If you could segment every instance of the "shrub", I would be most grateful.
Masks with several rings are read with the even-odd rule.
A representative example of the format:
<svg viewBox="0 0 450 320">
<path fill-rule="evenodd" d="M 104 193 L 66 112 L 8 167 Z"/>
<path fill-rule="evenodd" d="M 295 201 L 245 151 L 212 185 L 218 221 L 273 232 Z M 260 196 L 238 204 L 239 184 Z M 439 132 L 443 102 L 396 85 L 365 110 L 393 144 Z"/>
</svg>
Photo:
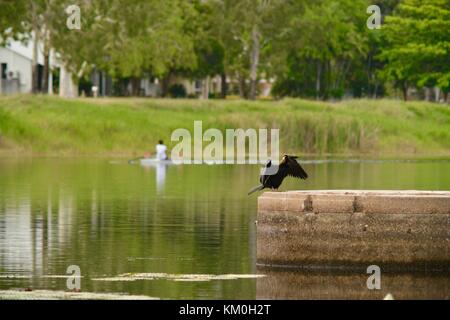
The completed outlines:
<svg viewBox="0 0 450 320">
<path fill-rule="evenodd" d="M 169 89 L 169 93 L 170 97 L 175 98 L 185 98 L 187 97 L 187 93 L 185 87 L 181 84 L 173 84 L 175 85 L 171 85 Z"/>
</svg>

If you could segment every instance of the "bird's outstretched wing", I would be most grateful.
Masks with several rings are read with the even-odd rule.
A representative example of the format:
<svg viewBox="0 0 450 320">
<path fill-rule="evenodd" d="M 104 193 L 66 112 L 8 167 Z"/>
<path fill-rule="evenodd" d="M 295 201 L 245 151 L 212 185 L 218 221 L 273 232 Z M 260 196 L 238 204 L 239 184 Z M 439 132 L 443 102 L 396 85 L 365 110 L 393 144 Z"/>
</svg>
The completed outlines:
<svg viewBox="0 0 450 320">
<path fill-rule="evenodd" d="M 308 178 L 308 174 L 305 171 L 295 159 L 297 158 L 295 157 L 288 156 L 287 159 L 288 170 L 287 174 L 290 176 L 303 179 L 307 179 Z"/>
</svg>

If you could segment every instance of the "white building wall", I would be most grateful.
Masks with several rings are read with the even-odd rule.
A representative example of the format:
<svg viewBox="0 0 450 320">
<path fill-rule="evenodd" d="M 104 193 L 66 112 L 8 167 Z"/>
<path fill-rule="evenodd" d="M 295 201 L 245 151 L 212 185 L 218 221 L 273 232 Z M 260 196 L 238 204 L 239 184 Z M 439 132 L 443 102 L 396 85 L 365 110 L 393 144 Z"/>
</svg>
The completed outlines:
<svg viewBox="0 0 450 320">
<path fill-rule="evenodd" d="M 9 42 L 6 47 L 0 47 L 0 63 L 7 63 L 7 73 L 13 71 L 13 78 L 16 78 L 18 72 L 20 81 L 20 93 L 30 93 L 32 88 L 32 70 L 33 48 L 33 42 L 30 38 L 28 42 L 12 41 Z M 43 47 L 42 43 L 39 43 L 38 48 L 37 61 L 39 65 L 44 65 Z M 60 67 L 55 56 L 54 52 L 51 52 L 50 57 L 50 68 Z"/>
<path fill-rule="evenodd" d="M 152 82 L 147 78 L 143 78 L 145 79 L 141 79 L 141 88 L 145 89 L 144 90 L 144 95 L 148 97 L 157 97 L 160 93 L 160 89 L 159 84 Z"/>
<path fill-rule="evenodd" d="M 31 75 L 31 60 L 22 55 L 15 52 L 8 48 L 0 48 L 0 63 L 7 63 L 7 73 L 13 72 L 13 78 L 19 77 L 20 83 L 20 93 L 27 93 L 31 92 L 31 87 L 32 82 Z"/>
<path fill-rule="evenodd" d="M 8 48 L 14 52 L 15 52 L 20 55 L 31 60 L 33 59 L 33 40 L 30 39 L 30 40 L 26 42 L 16 41 L 10 41 L 7 47 Z M 43 46 L 41 42 L 38 45 L 38 49 L 37 62 L 42 65 L 44 64 L 43 50 Z"/>
</svg>

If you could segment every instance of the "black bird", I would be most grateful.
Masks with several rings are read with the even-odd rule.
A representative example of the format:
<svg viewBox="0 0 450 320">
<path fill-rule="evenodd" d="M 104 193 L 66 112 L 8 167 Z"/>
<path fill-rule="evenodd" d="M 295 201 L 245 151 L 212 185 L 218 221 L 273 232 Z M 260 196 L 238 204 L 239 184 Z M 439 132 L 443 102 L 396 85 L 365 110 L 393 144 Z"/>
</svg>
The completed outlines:
<svg viewBox="0 0 450 320">
<path fill-rule="evenodd" d="M 284 155 L 278 167 L 272 166 L 270 159 L 264 169 L 263 173 L 260 177 L 260 185 L 253 188 L 248 192 L 248 195 L 265 188 L 278 189 L 285 177 L 290 176 L 302 179 L 307 179 L 308 175 L 296 160 L 299 157 L 295 156 Z"/>
</svg>

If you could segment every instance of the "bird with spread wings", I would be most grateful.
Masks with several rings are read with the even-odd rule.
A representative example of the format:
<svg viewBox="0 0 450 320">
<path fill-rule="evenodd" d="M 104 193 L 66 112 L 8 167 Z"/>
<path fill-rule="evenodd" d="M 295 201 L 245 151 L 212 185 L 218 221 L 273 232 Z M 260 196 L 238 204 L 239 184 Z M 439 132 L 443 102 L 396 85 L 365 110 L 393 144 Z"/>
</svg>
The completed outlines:
<svg viewBox="0 0 450 320">
<path fill-rule="evenodd" d="M 272 168 L 272 162 L 269 160 L 265 167 L 263 172 L 260 177 L 260 182 L 261 184 L 251 189 L 248 193 L 249 195 L 255 192 L 268 188 L 275 190 L 279 188 L 285 178 L 289 176 L 301 179 L 307 179 L 308 175 L 305 171 L 296 160 L 298 157 L 296 156 L 284 155 L 277 168 Z"/>
</svg>

